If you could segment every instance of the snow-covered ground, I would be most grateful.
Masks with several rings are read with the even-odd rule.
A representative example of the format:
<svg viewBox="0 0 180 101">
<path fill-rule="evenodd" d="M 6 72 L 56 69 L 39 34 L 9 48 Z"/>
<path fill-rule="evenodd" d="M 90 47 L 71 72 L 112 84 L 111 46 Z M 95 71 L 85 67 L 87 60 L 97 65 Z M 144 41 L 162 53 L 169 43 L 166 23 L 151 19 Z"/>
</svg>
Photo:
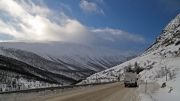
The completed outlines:
<svg viewBox="0 0 180 101">
<path fill-rule="evenodd" d="M 141 93 L 140 93 L 139 97 L 141 100 L 139 101 L 179 101 L 180 97 L 180 84 L 179 86 L 180 82 L 180 68 L 176 69 L 175 70 L 175 75 L 174 79 L 171 80 L 168 75 L 167 78 L 167 82 L 166 80 L 166 76 L 165 76 L 161 78 L 156 79 L 156 81 L 152 82 L 153 81 L 149 79 L 151 78 L 144 78 L 142 79 L 148 82 L 147 85 L 147 90 L 146 88 L 146 84 L 144 83 L 141 84 L 139 89 Z M 163 82 L 164 83 L 166 83 L 166 86 L 164 87 L 162 87 Z M 151 72 L 146 73 L 148 74 Z M 146 89 L 146 93 L 145 91 Z"/>
</svg>

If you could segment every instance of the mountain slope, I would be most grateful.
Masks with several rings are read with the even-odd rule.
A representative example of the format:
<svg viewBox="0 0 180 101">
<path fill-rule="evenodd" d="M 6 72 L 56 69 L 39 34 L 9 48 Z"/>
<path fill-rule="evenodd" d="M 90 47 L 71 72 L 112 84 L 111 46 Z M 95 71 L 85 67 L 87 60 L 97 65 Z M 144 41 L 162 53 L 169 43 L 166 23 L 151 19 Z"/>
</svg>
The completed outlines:
<svg viewBox="0 0 180 101">
<path fill-rule="evenodd" d="M 17 73 L 18 74 L 20 74 L 32 77 L 33 78 L 38 80 L 47 82 L 52 83 L 62 84 L 61 83 L 60 81 L 66 81 L 66 83 L 72 83 L 72 81 L 76 81 L 70 78 L 68 78 L 62 75 L 53 73 L 43 70 L 33 67 L 32 66 L 17 60 L 10 58 L 5 57 L 0 55 L 0 68 L 1 66 L 0 70 L 4 70 Z"/>
<path fill-rule="evenodd" d="M 180 62 L 180 14 L 179 14 L 163 29 L 162 34 L 160 34 L 156 40 L 156 42 L 141 55 L 131 60 L 114 67 L 111 68 L 92 75 L 81 82 L 81 84 L 84 83 L 104 82 L 107 82 L 115 80 L 123 79 L 124 77 L 123 72 L 124 74 L 125 69 L 130 67 L 133 68 L 137 65 L 147 70 L 142 72 L 141 73 L 142 79 L 144 79 L 147 77 L 151 79 L 152 80 L 157 80 L 157 78 L 162 78 L 166 75 L 162 72 L 167 70 L 170 74 L 174 74 L 178 73 L 179 70 L 180 72 L 180 66 L 179 68 Z M 172 80 L 172 77 L 168 77 L 168 80 Z"/>
<path fill-rule="evenodd" d="M 163 30 L 161 35 L 159 35 L 154 44 L 145 51 L 144 54 L 148 54 L 156 50 L 161 48 L 163 49 L 167 47 L 174 46 L 176 46 L 180 44 L 180 39 L 179 41 L 180 35 L 180 23 L 179 25 L 180 21 L 180 14 L 176 16 Z M 173 48 L 175 47 L 170 47 Z"/>
<path fill-rule="evenodd" d="M 29 88 L 30 84 L 33 88 L 40 87 L 42 87 L 38 85 L 46 85 L 51 86 L 52 84 L 65 85 L 73 84 L 79 81 L 80 80 L 85 78 L 94 73 L 117 65 L 132 58 L 136 57 L 136 55 L 129 53 L 122 55 L 119 51 L 111 50 L 110 49 L 92 46 L 79 45 L 66 43 L 52 43 L 48 44 L 42 43 L 26 43 L 20 42 L 22 43 L 16 42 L 18 43 L 0 43 L 0 64 L 1 66 L 0 71 L 0 75 L 3 79 L 1 81 L 0 88 L 2 84 L 6 84 L 10 86 L 11 88 L 13 82 L 15 82 L 18 86 L 20 82 L 22 86 L 26 86 L 23 88 Z M 33 81 L 33 84 L 30 82 Z M 6 77 L 3 75 L 7 75 Z M 7 80 L 4 79 L 6 78 Z"/>
<path fill-rule="evenodd" d="M 100 82 L 118 81 L 124 79 L 124 73 L 127 69 L 128 68 L 137 69 L 137 67 L 144 68 L 144 69 L 141 73 L 140 71 L 139 77 L 141 81 L 141 83 L 138 90 L 139 90 L 140 94 L 138 97 L 141 101 L 168 101 L 172 100 L 175 101 L 179 101 L 179 97 L 180 89 L 179 85 L 180 81 L 180 14 L 179 14 L 163 29 L 162 34 L 159 35 L 154 44 L 150 47 L 141 55 L 129 61 L 123 63 L 119 65 L 92 75 L 81 82 L 81 83 L 78 84 L 82 84 Z M 146 83 L 144 82 L 147 82 L 147 88 L 145 87 Z"/>
<path fill-rule="evenodd" d="M 17 52 L 15 49 L 19 49 L 28 51 L 32 53 L 32 52 L 42 57 L 43 58 L 52 62 L 54 62 L 62 64 L 67 65 L 65 68 L 65 65 L 63 69 L 69 69 L 80 70 L 82 69 L 96 71 L 100 71 L 119 64 L 132 58 L 136 57 L 136 55 L 130 53 L 122 54 L 121 52 L 102 47 L 92 46 L 83 45 L 67 43 L 58 42 L 46 43 L 27 43 L 19 42 L 16 42 L 12 43 L 0 43 L 0 46 L 12 48 L 11 50 L 6 50 L 5 48 L 1 48 L 1 55 L 4 55 L 9 57 L 17 57 L 17 53 L 16 56 L 12 56 L 15 54 L 11 54 L 11 56 L 10 55 L 13 51 L 13 50 Z"/>
</svg>

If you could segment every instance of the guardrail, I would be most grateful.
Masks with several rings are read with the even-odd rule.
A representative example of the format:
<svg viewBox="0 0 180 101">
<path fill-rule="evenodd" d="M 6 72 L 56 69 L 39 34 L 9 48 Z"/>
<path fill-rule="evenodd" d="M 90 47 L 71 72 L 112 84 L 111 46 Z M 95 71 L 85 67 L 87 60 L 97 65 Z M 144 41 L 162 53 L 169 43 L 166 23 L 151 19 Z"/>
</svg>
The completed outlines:
<svg viewBox="0 0 180 101">
<path fill-rule="evenodd" d="M 75 85 L 64 86 L 54 87 L 40 88 L 32 89 L 20 90 L 12 91 L 0 92 L 0 94 L 4 94 L 17 93 L 27 93 L 36 92 L 50 90 L 54 91 L 52 90 L 63 89 L 69 88 L 80 87 L 84 87 L 92 85 L 92 86 L 96 85 L 100 85 L 114 83 L 116 82 L 107 82 L 105 83 L 95 83 L 89 84 Z"/>
</svg>

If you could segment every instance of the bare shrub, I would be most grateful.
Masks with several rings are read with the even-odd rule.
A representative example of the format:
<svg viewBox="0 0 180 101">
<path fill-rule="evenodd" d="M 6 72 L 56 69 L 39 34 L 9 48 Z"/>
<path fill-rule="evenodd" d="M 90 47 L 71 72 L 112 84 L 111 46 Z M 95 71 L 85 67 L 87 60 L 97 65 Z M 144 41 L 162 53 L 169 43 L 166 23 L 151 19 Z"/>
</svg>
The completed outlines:
<svg viewBox="0 0 180 101">
<path fill-rule="evenodd" d="M 170 70 L 168 77 L 169 75 L 170 80 L 174 79 L 176 76 L 176 70 L 172 70 L 171 72 Z"/>
<path fill-rule="evenodd" d="M 161 67 L 161 69 L 157 71 L 156 70 L 156 74 L 155 78 L 161 78 L 166 75 L 166 71 L 167 72 L 165 68 L 163 67 Z"/>
<path fill-rule="evenodd" d="M 135 73 L 135 71 L 138 75 L 142 70 L 143 72 L 144 68 L 140 67 L 138 63 L 136 62 L 135 61 L 134 67 L 133 69 L 131 64 L 129 64 L 129 65 L 124 67 L 125 72 L 131 72 Z"/>
<path fill-rule="evenodd" d="M 176 42 L 175 45 L 176 46 L 180 44 L 180 40 Z"/>
<path fill-rule="evenodd" d="M 144 62 L 144 66 L 146 66 L 146 62 Z"/>
<path fill-rule="evenodd" d="M 138 74 L 144 70 L 144 68 L 138 67 L 136 70 L 137 75 Z"/>
<path fill-rule="evenodd" d="M 132 65 L 130 63 L 129 65 L 124 67 L 124 71 L 127 72 L 134 72 L 132 68 Z"/>
<path fill-rule="evenodd" d="M 176 74 L 176 69 L 175 69 L 171 71 L 170 68 L 162 67 L 161 68 L 158 72 L 157 70 L 156 73 L 155 78 L 161 78 L 167 75 L 169 78 L 170 79 L 166 78 L 168 79 L 166 80 L 171 80 L 175 78 L 177 73 Z"/>
</svg>

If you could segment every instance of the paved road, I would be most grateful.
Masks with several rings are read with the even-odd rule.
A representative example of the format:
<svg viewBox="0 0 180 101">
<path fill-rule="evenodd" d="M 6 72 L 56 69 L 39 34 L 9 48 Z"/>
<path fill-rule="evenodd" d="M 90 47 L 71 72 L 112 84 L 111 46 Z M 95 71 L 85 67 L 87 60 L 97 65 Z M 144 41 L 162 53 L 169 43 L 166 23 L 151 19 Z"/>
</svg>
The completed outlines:
<svg viewBox="0 0 180 101">
<path fill-rule="evenodd" d="M 30 101 L 136 101 L 138 100 L 136 95 L 137 93 L 137 88 L 133 87 L 131 87 L 125 88 L 122 82 L 118 83 L 116 83 L 112 84 L 102 85 L 91 87 L 89 87 L 77 90 L 72 91 L 68 91 L 63 93 L 56 94 L 44 96 L 35 99 L 27 100 Z"/>
</svg>

